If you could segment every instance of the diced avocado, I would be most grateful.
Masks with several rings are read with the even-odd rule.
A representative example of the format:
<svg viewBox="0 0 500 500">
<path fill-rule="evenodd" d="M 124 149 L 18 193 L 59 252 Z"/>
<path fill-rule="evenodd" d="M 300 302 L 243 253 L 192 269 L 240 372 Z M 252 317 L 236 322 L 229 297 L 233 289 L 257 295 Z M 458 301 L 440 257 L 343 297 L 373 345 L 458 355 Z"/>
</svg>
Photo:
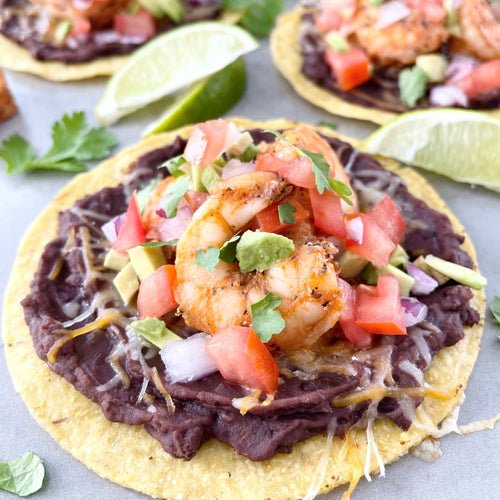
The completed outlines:
<svg viewBox="0 0 500 500">
<path fill-rule="evenodd" d="M 136 273 L 131 263 L 128 263 L 116 276 L 113 281 L 114 284 L 122 299 L 125 304 L 129 304 L 139 289 L 139 281 Z"/>
<path fill-rule="evenodd" d="M 201 171 L 201 181 L 206 190 L 209 192 L 212 185 L 222 178 L 213 165 L 208 165 Z"/>
<path fill-rule="evenodd" d="M 149 12 L 155 17 L 160 19 L 164 17 L 165 17 L 165 13 L 161 6 L 159 4 L 159 0 L 138 0 L 138 1 L 142 6 L 143 8 Z"/>
<path fill-rule="evenodd" d="M 379 273 L 377 268 L 376 268 L 370 263 L 368 263 L 364 268 L 361 274 L 362 282 L 368 285 L 376 285 L 378 280 Z"/>
<path fill-rule="evenodd" d="M 131 323 L 131 327 L 143 338 L 152 344 L 161 349 L 168 343 L 173 341 L 182 340 L 182 338 L 166 327 L 165 323 L 159 319 L 151 317 L 142 320 L 138 320 Z"/>
<path fill-rule="evenodd" d="M 293 241 L 283 236 L 277 234 L 258 231 L 246 231 L 242 236 L 237 245 L 236 250 L 236 257 L 239 262 L 240 268 L 243 272 L 258 271 L 264 271 L 268 269 L 276 263 L 286 258 L 294 252 L 295 248 Z"/>
<path fill-rule="evenodd" d="M 429 266 L 425 261 L 425 256 L 419 256 L 416 260 L 411 263 L 432 277 L 437 281 L 439 285 L 442 285 L 448 281 L 449 277 L 437 271 Z"/>
<path fill-rule="evenodd" d="M 204 169 L 202 169 L 193 165 L 191 167 L 191 183 L 190 187 L 194 190 L 200 192 L 205 192 L 206 190 L 202 180 L 202 173 Z"/>
<path fill-rule="evenodd" d="M 107 268 L 117 271 L 121 271 L 129 262 L 129 256 L 125 253 L 120 253 L 113 249 L 112 249 L 106 254 L 103 265 Z"/>
<path fill-rule="evenodd" d="M 54 35 L 53 39 L 56 45 L 62 45 L 67 36 L 72 28 L 72 23 L 67 20 L 61 20 L 57 25 L 54 31 Z"/>
<path fill-rule="evenodd" d="M 127 251 L 130 258 L 130 262 L 139 279 L 142 281 L 163 265 L 167 263 L 161 247 L 149 247 L 137 246 Z"/>
<path fill-rule="evenodd" d="M 184 17 L 185 13 L 183 4 L 182 4 L 181 0 L 157 0 L 158 3 L 163 11 L 167 14 L 170 19 L 176 23 L 178 23 L 182 21 Z"/>
<path fill-rule="evenodd" d="M 487 279 L 477 272 L 469 268 L 452 263 L 432 255 L 427 255 L 425 258 L 425 263 L 433 269 L 450 278 L 457 282 L 478 290 L 484 288 L 487 283 Z"/>
<path fill-rule="evenodd" d="M 339 260 L 340 268 L 340 274 L 341 278 L 348 279 L 353 278 L 359 275 L 362 271 L 368 262 L 368 261 L 361 257 L 355 254 L 348 251 L 345 251 L 342 255 Z"/>
<path fill-rule="evenodd" d="M 239 156 L 240 161 L 245 162 L 249 162 L 254 160 L 257 155 L 260 151 L 260 150 L 256 145 L 252 144 Z"/>
<path fill-rule="evenodd" d="M 415 279 L 409 275 L 393 265 L 390 264 L 379 269 L 378 270 L 379 276 L 383 274 L 391 274 L 396 277 L 399 283 L 400 287 L 400 291 L 401 295 L 405 296 L 409 296 L 411 288 L 412 288 L 415 282 Z"/>
<path fill-rule="evenodd" d="M 253 143 L 253 138 L 249 132 L 243 132 L 236 143 L 225 152 L 230 156 L 234 157 L 238 157 L 244 153 Z"/>
<path fill-rule="evenodd" d="M 406 265 L 409 260 L 409 256 L 405 250 L 401 245 L 397 245 L 396 249 L 395 249 L 391 255 L 388 263 L 396 267 L 402 266 Z"/>
<path fill-rule="evenodd" d="M 335 32 L 330 32 L 326 37 L 326 41 L 329 46 L 335 51 L 341 53 L 349 51 L 349 44 L 344 36 L 339 33 Z"/>
<path fill-rule="evenodd" d="M 446 58 L 441 54 L 425 54 L 417 57 L 416 60 L 416 64 L 428 77 L 430 82 L 442 82 L 445 78 L 446 69 L 448 64 Z"/>
</svg>

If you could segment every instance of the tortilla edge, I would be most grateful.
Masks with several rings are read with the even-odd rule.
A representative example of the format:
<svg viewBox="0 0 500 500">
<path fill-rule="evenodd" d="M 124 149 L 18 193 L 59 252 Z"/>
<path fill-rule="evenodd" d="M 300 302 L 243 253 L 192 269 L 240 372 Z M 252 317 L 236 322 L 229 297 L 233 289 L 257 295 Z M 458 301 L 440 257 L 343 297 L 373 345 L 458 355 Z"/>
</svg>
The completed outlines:
<svg viewBox="0 0 500 500">
<path fill-rule="evenodd" d="M 187 463 L 170 457 L 142 427 L 108 422 L 102 414 L 99 407 L 77 391 L 64 379 L 55 374 L 35 354 L 19 302 L 26 294 L 43 248 L 55 235 L 57 213 L 81 197 L 107 185 L 118 184 L 122 173 L 133 160 L 150 150 L 172 142 L 177 134 L 186 136 L 191 127 L 184 127 L 178 131 L 150 137 L 116 155 L 91 172 L 77 176 L 64 188 L 31 225 L 21 243 L 5 296 L 3 328 L 7 361 L 15 387 L 38 422 L 65 449 L 102 477 L 153 496 L 172 497 L 178 494 L 201 496 L 209 491 L 210 497 L 261 498 L 273 492 L 273 498 L 295 498 L 305 494 L 311 483 L 310 476 L 315 473 L 324 450 L 325 436 L 317 436 L 295 445 L 291 454 L 281 454 L 266 462 L 253 462 L 237 455 L 230 447 L 215 440 L 206 443 L 191 462 Z M 455 396 L 446 401 L 426 399 L 421 407 L 432 421 L 434 427 L 447 416 L 460 398 L 479 350 L 479 342 L 483 327 L 485 300 L 482 292 L 474 292 L 474 306 L 481 311 L 481 323 L 466 329 L 467 335 L 460 343 L 439 353 L 434 359 L 430 370 L 439 379 L 460 362 L 464 364 L 452 386 L 463 386 Z M 385 418 L 374 424 L 374 436 L 385 463 L 394 461 L 423 439 L 428 433 L 413 426 L 407 434 Z M 405 180 L 423 190 L 431 205 L 449 216 L 455 228 L 467 238 L 464 247 L 477 263 L 473 245 L 454 215 L 448 210 L 444 202 L 422 177 L 410 169 L 390 162 L 389 168 L 398 170 Z M 360 467 L 352 468 L 349 463 L 335 463 L 344 441 L 335 437 L 325 480 L 321 481 L 321 492 L 325 492 L 363 473 Z M 287 128 L 297 123 L 283 120 L 262 123 L 242 119 L 234 119 L 243 128 Z M 352 436 L 359 451 L 358 463 L 363 458 L 366 445 L 365 432 L 358 431 Z M 103 443 L 114 446 L 115 452 L 109 461 L 102 457 Z M 71 400 L 60 406 L 47 403 L 52 393 L 53 400 Z M 339 137 L 332 130 L 317 127 L 321 132 L 334 137 Z M 245 485 L 248 479 L 252 485 L 252 497 Z M 144 484 L 144 469 L 149 471 L 148 482 Z M 29 383 L 39 379 L 36 390 Z M 377 469 L 377 463 L 371 462 L 372 473 Z M 215 465 L 212 460 L 214 453 L 218 458 Z M 232 477 L 223 474 L 228 469 Z M 76 419 L 68 413 L 79 415 Z M 265 484 L 272 484 L 266 491 Z M 14 333 L 22 336 L 20 341 Z"/>
</svg>

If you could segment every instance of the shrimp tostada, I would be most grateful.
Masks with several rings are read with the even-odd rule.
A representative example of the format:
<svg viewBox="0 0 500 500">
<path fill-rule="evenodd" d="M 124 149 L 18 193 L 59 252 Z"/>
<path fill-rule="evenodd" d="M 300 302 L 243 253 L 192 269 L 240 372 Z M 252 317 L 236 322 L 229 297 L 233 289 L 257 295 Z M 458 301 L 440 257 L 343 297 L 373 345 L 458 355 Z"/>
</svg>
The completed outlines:
<svg viewBox="0 0 500 500">
<path fill-rule="evenodd" d="M 326 491 L 349 481 L 351 491 L 362 476 L 381 471 L 436 429 L 460 399 L 477 356 L 483 324 L 485 279 L 478 272 L 474 249 L 462 227 L 433 189 L 411 169 L 363 154 L 329 130 L 283 120 L 264 122 L 215 120 L 144 140 L 89 173 L 76 177 L 36 220 L 22 242 L 6 296 L 4 312 L 5 349 L 14 383 L 35 418 L 61 445 L 98 474 L 127 487 L 163 498 L 297 498 Z"/>
<path fill-rule="evenodd" d="M 332 113 L 382 124 L 404 111 L 435 107 L 456 107 L 478 109 L 500 116 L 500 10 L 498 2 L 485 0 L 314 0 L 304 2 L 294 10 L 282 16 L 272 36 L 272 51 L 275 64 L 301 96 Z"/>
<path fill-rule="evenodd" d="M 222 0 L 0 0 L 0 66 L 17 71 L 32 73 L 47 79 L 56 81 L 75 80 L 113 74 L 123 62 L 126 56 L 158 34 L 174 28 L 179 25 L 203 20 L 216 19 L 230 20 L 233 15 L 224 10 Z"/>
</svg>

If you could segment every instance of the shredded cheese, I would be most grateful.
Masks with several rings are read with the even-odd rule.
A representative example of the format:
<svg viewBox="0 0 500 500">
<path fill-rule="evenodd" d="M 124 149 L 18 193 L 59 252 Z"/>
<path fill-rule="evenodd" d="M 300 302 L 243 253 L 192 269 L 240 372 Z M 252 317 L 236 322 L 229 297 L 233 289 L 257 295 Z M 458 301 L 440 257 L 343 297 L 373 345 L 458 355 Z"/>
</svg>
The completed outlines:
<svg viewBox="0 0 500 500">
<path fill-rule="evenodd" d="M 260 401 L 261 394 L 261 390 L 255 390 L 246 396 L 239 398 L 232 398 L 232 406 L 240 410 L 240 415 L 245 415 L 248 411 L 257 406 L 265 407 L 270 405 L 274 400 L 275 394 L 268 394 L 263 402 Z"/>
<path fill-rule="evenodd" d="M 152 380 L 155 386 L 165 399 L 167 405 L 167 409 L 172 413 L 175 412 L 175 405 L 171 396 L 166 389 L 159 375 L 157 368 L 153 367 L 151 370 Z"/>
</svg>

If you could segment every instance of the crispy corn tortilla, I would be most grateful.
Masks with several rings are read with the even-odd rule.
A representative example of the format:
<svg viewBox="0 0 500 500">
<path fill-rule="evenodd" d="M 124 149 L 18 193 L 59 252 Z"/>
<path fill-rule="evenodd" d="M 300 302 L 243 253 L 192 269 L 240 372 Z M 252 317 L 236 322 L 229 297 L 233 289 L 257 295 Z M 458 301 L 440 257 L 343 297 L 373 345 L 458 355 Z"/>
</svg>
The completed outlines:
<svg viewBox="0 0 500 500">
<path fill-rule="evenodd" d="M 54 61 L 42 61 L 34 59 L 28 50 L 0 34 L 0 68 L 32 74 L 48 80 L 60 82 L 81 80 L 88 79 L 100 76 L 108 76 L 114 74 L 118 69 L 127 59 L 129 55 L 122 55 L 98 58 L 94 60 L 82 63 L 74 63 L 70 64 Z M 239 16 L 235 13 L 226 12 L 221 16 L 220 21 L 235 25 L 239 20 Z"/>
<path fill-rule="evenodd" d="M 281 16 L 271 36 L 271 53 L 275 65 L 300 96 L 317 106 L 333 114 L 368 121 L 383 125 L 399 114 L 366 106 L 359 105 L 348 102 L 337 96 L 331 91 L 316 84 L 302 73 L 302 58 L 299 41 L 301 18 L 303 11 L 300 7 Z M 500 117 L 500 110 L 484 111 L 489 115 Z"/>
<path fill-rule="evenodd" d="M 322 493 L 339 485 L 362 476 L 367 442 L 366 431 L 350 430 L 348 440 L 335 437 L 329 449 L 326 436 L 317 436 L 295 445 L 291 454 L 279 454 L 265 462 L 254 462 L 236 454 L 231 447 L 216 440 L 206 442 L 191 462 L 173 458 L 142 427 L 110 422 L 106 419 L 97 405 L 78 392 L 63 378 L 52 372 L 47 365 L 36 356 L 19 301 L 29 293 L 29 285 L 45 245 L 56 236 L 58 212 L 72 206 L 75 201 L 104 187 L 118 185 L 123 179 L 123 174 L 138 157 L 151 150 L 171 143 L 177 134 L 185 137 L 189 134 L 190 126 L 177 131 L 150 137 L 120 153 L 92 171 L 75 177 L 37 218 L 26 234 L 20 246 L 5 297 L 3 331 L 7 361 L 16 389 L 37 421 L 60 445 L 97 474 L 114 482 L 156 497 L 168 498 L 253 499 L 294 499 L 305 496 L 314 480 Z M 453 347 L 444 349 L 434 359 L 425 376 L 428 383 L 451 394 L 445 400 L 426 398 L 416 413 L 421 424 L 418 429 L 414 424 L 406 433 L 388 419 L 374 421 L 373 431 L 376 444 L 385 463 L 394 461 L 427 436 L 450 412 L 457 403 L 464 389 L 478 353 L 484 322 L 485 297 L 483 291 L 475 291 L 471 304 L 481 312 L 481 323 L 466 329 L 465 338 Z M 454 229 L 466 237 L 464 248 L 476 262 L 474 249 L 463 228 L 439 196 L 422 177 L 409 168 L 384 160 L 385 166 L 401 175 L 407 182 L 413 194 L 426 200 L 429 205 L 450 216 Z M 243 128 L 281 129 L 295 126 L 295 122 L 281 120 L 262 122 L 234 119 Z M 373 451 L 370 471 L 379 470 Z M 324 477 L 320 472 L 320 463 L 326 464 L 324 458 L 328 458 Z M 337 136 L 329 129 L 317 128 L 326 135 Z M 348 456 L 338 458 L 341 448 Z"/>
</svg>

